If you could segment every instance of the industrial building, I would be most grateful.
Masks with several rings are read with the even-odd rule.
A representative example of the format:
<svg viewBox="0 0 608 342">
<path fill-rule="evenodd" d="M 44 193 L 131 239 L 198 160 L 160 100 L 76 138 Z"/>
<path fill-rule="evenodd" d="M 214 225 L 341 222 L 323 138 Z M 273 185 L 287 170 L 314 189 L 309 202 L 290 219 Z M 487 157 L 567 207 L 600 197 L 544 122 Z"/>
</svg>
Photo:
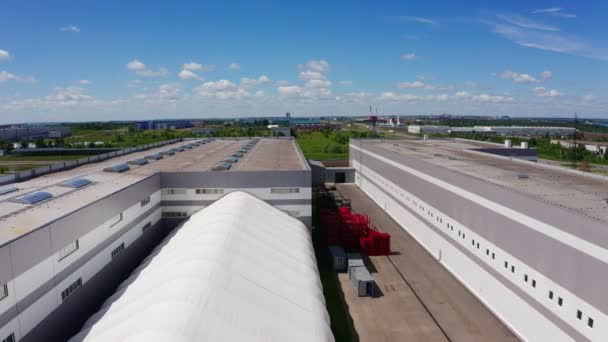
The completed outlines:
<svg viewBox="0 0 608 342">
<path fill-rule="evenodd" d="M 524 126 L 485 126 L 463 127 L 440 126 L 434 125 L 408 125 L 407 129 L 409 133 L 418 134 L 440 134 L 463 133 L 475 133 L 488 135 L 509 136 L 519 136 L 523 137 L 542 136 L 546 135 L 564 137 L 571 136 L 576 132 L 575 128 L 569 127 L 546 127 Z"/>
<path fill-rule="evenodd" d="M 134 122 L 136 129 L 147 130 L 154 130 L 177 129 L 181 129 L 190 128 L 194 127 L 192 120 L 184 119 L 176 119 L 172 120 L 158 120 L 138 121 Z"/>
<path fill-rule="evenodd" d="M 456 140 L 350 140 L 350 163 L 355 169 L 355 183 L 426 249 L 441 264 L 523 341 L 604 341 L 608 335 L 608 303 L 605 292 L 608 281 L 608 185 L 603 177 L 546 167 L 535 163 L 477 151 L 483 144 Z"/>
<path fill-rule="evenodd" d="M 303 341 L 334 341 L 332 334 L 309 231 L 304 224 L 246 192 L 232 192 L 189 218 L 182 226 L 175 229 L 118 288 L 116 292 L 70 341 L 113 341 L 122 340 L 145 341 Z"/>
<path fill-rule="evenodd" d="M 20 127 L 0 128 L 0 140 L 11 142 L 28 141 L 35 140 L 40 138 L 44 139 L 61 138 L 71 135 L 71 132 L 69 128 L 64 126 L 24 126 Z"/>
<path fill-rule="evenodd" d="M 230 192 L 245 191 L 311 227 L 311 171 L 295 141 L 289 138 L 257 139 L 209 139 L 180 142 L 105 160 L 50 174 L 0 188 L 0 341 L 32 341 L 64 339 L 63 333 L 88 316 L 113 290 L 163 238 L 172 229 L 190 216 Z"/>
</svg>

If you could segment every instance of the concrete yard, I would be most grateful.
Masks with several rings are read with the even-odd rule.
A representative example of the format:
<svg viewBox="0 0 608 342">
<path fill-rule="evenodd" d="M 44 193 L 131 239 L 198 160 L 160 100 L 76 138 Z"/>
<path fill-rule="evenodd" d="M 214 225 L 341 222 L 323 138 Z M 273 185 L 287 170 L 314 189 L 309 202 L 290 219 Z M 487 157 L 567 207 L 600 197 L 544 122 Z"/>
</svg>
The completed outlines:
<svg viewBox="0 0 608 342">
<path fill-rule="evenodd" d="M 348 308 L 360 341 L 460 341 L 464 342 L 479 341 L 520 341 L 517 337 L 475 297 L 445 269 L 420 245 L 389 216 L 355 185 L 347 184 L 337 184 L 337 188 L 345 198 L 351 199 L 353 212 L 369 215 L 372 222 L 381 230 L 391 234 L 391 248 L 394 255 L 372 257 L 370 270 L 382 294 L 378 298 L 356 297 L 347 274 L 339 274 L 339 278 Z"/>
</svg>

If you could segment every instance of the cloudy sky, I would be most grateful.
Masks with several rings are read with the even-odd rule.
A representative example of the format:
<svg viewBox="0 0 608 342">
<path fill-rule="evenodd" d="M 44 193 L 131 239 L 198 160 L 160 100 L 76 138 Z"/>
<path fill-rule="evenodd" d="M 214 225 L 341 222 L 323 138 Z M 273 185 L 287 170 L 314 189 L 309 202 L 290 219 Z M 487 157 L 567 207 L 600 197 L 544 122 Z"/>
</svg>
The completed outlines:
<svg viewBox="0 0 608 342">
<path fill-rule="evenodd" d="M 364 115 L 372 104 L 380 114 L 410 115 L 436 113 L 491 115 L 571 117 L 575 111 L 582 117 L 608 117 L 608 26 L 604 18 L 608 5 L 606 1 L 437 1 L 433 0 L 417 1 L 166 1 L 162 6 L 149 1 L 78 0 L 64 1 L 35 1 L 4 0 L 0 5 L 0 123 L 22 122 L 197 117 L 275 116 L 290 110 L 294 115 Z"/>
</svg>

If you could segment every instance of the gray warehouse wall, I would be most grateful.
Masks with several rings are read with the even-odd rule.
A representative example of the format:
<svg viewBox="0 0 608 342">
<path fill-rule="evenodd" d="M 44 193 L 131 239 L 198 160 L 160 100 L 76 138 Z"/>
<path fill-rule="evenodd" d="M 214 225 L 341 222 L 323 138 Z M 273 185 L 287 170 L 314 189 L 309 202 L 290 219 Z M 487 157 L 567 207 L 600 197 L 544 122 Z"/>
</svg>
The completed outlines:
<svg viewBox="0 0 608 342">
<path fill-rule="evenodd" d="M 311 171 L 207 171 L 205 172 L 174 172 L 161 174 L 161 187 L 164 188 L 229 188 L 254 188 L 277 187 L 310 187 L 311 181 Z"/>
</svg>

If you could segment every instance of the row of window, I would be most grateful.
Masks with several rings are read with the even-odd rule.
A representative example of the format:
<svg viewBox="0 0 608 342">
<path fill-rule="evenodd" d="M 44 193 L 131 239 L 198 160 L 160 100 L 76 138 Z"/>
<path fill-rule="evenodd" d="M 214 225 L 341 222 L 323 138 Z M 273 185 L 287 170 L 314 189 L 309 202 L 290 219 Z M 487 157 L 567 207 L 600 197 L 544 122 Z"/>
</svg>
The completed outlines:
<svg viewBox="0 0 608 342">
<path fill-rule="evenodd" d="M 421 211 L 426 213 L 428 217 L 435 218 L 436 222 L 442 223 L 443 221 L 442 217 L 435 215 L 431 210 L 425 210 L 425 207 L 402 193 L 400 195 L 405 198 L 407 202 L 412 202 L 415 207 L 420 208 Z M 561 296 L 555 296 L 553 291 L 549 290 L 548 295 L 549 299 L 552 300 L 557 297 L 557 305 L 561 307 L 564 305 L 564 300 Z M 528 274 L 524 274 L 523 278 L 525 283 L 529 283 L 532 288 L 537 288 L 537 281 L 528 276 Z M 516 272 L 516 267 L 505 260 L 504 265 L 505 270 L 513 274 Z M 491 257 L 492 261 L 496 259 L 496 254 L 487 247 L 485 251 L 486 256 Z M 472 237 L 471 242 L 472 248 L 481 249 L 481 244 Z M 591 317 L 587 317 L 587 327 L 594 328 L 594 319 Z M 581 310 L 577 310 L 576 318 L 580 320 L 583 320 L 583 314 Z M 446 226 L 447 230 L 454 232 L 454 226 L 447 221 Z M 464 231 L 458 230 L 458 236 L 466 240 L 466 235 Z M 382 183 L 395 191 L 398 190 L 381 180 Z"/>
<path fill-rule="evenodd" d="M 142 228 L 142 233 L 146 231 L 150 228 L 152 227 L 152 223 L 150 221 L 146 223 Z"/>
<path fill-rule="evenodd" d="M 195 192 L 197 194 L 222 194 L 224 193 L 224 189 L 218 188 L 204 188 L 200 189 L 196 189 Z"/>
<path fill-rule="evenodd" d="M 124 250 L 125 246 L 124 243 L 121 243 L 120 245 L 113 250 L 111 252 L 111 258 L 113 259 Z"/>
<path fill-rule="evenodd" d="M 187 212 L 180 212 L 164 211 L 162 214 L 163 217 L 170 218 L 184 218 L 188 216 Z"/>
<path fill-rule="evenodd" d="M 0 287 L 0 301 L 7 297 L 8 297 L 8 286 L 9 285 L 5 284 Z"/>
<path fill-rule="evenodd" d="M 14 333 L 11 333 L 11 334 L 2 340 L 2 342 L 13 342 L 17 341 L 15 339 Z"/>
<path fill-rule="evenodd" d="M 78 289 L 82 286 L 82 278 L 80 277 L 67 288 L 63 291 L 62 292 L 61 291 L 62 301 L 64 301 Z"/>
<path fill-rule="evenodd" d="M 68 256 L 73 253 L 77 250 L 79 249 L 79 240 L 74 240 L 76 241 L 72 242 L 61 249 L 59 250 L 58 257 L 58 261 L 60 261 L 64 259 Z"/>
<path fill-rule="evenodd" d="M 147 205 L 151 202 L 151 197 L 149 196 L 141 200 L 140 205 L 142 207 L 146 206 Z"/>
<path fill-rule="evenodd" d="M 300 188 L 294 187 L 274 187 L 272 188 L 271 189 L 271 193 L 278 194 L 297 193 L 299 193 L 300 192 Z"/>
<path fill-rule="evenodd" d="M 112 227 L 116 225 L 122 221 L 124 217 L 122 212 L 120 213 L 109 220 L 109 227 Z"/>
</svg>

